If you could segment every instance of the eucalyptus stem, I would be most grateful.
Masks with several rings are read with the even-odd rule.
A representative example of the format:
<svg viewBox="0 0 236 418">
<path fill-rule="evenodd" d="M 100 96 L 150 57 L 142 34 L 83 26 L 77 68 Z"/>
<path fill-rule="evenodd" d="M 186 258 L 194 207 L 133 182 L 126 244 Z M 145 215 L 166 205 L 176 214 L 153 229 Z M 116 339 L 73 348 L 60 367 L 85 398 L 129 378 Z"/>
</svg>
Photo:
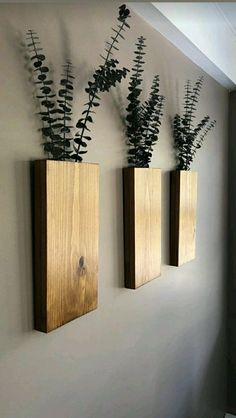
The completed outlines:
<svg viewBox="0 0 236 418">
<path fill-rule="evenodd" d="M 209 115 L 204 116 L 197 125 L 198 126 L 194 127 L 193 120 L 196 111 L 201 89 L 203 84 L 203 77 L 199 77 L 195 83 L 194 87 L 191 87 L 190 81 L 188 80 L 185 86 L 185 94 L 184 107 L 185 111 L 182 117 L 178 114 L 176 114 L 173 120 L 173 130 L 176 153 L 177 169 L 182 170 L 189 170 L 197 149 L 200 149 L 206 136 L 215 125 L 216 121 L 210 119 Z"/>
<path fill-rule="evenodd" d="M 119 27 L 119 29 L 116 33 L 115 37 L 112 37 L 112 41 L 107 51 L 107 52 L 104 63 L 101 67 L 101 74 L 106 67 L 110 59 L 110 57 L 113 53 L 112 51 L 116 43 L 122 32 L 126 23 L 124 20 Z M 86 121 L 89 115 L 95 99 L 98 89 L 94 89 L 93 93 L 89 95 L 89 101 L 87 107 L 87 108 L 84 119 Z M 81 142 L 83 140 L 85 128 L 88 131 L 87 124 L 85 121 L 83 128 L 82 126 L 80 134 L 78 138 Z M 75 159 L 75 161 L 78 161 L 78 158 L 80 150 L 81 144 L 79 143 L 77 147 Z M 97 80 L 98 85 L 99 84 L 99 80 Z"/>
<path fill-rule="evenodd" d="M 145 51 L 144 51 L 146 39 L 142 36 L 140 36 L 136 44 L 137 50 L 134 51 L 133 65 L 131 79 L 129 85 L 129 94 L 127 98 L 129 102 L 127 109 L 126 121 L 127 125 L 126 133 L 127 137 L 128 153 L 128 163 L 133 166 L 138 167 L 148 167 L 152 157 L 153 146 L 158 140 L 159 127 L 161 124 L 161 111 L 164 97 L 159 94 L 159 76 L 155 75 L 152 82 L 151 91 L 146 101 L 142 104 L 139 97 L 142 92 L 142 83 L 143 79 L 141 74 L 144 70 L 143 68 Z"/>
<path fill-rule="evenodd" d="M 40 42 L 36 32 L 29 30 L 27 33 L 28 44 L 31 60 L 36 74 L 34 83 L 40 86 L 41 95 L 36 93 L 36 97 L 40 100 L 40 110 L 39 114 L 43 123 L 42 132 L 43 138 L 46 138 L 43 144 L 45 152 L 55 160 L 68 160 L 83 161 L 82 155 L 88 152 L 86 150 L 82 151 L 80 147 L 87 148 L 87 142 L 93 138 L 85 134 L 85 130 L 90 131 L 87 124 L 93 122 L 92 116 L 95 112 L 93 108 L 99 106 L 99 93 L 107 91 L 118 82 L 125 78 L 128 71 L 125 67 L 118 68 L 119 63 L 117 59 L 113 58 L 114 52 L 119 50 L 117 46 L 120 39 L 125 39 L 122 33 L 129 26 L 126 20 L 130 17 L 130 12 L 126 5 L 119 6 L 118 23 L 116 29 L 112 28 L 116 35 L 112 34 L 110 42 L 106 42 L 104 63 L 93 73 L 93 82 L 89 81 L 85 90 L 88 95 L 88 103 L 84 103 L 86 107 L 76 125 L 79 130 L 72 137 L 71 130 L 73 128 L 69 122 L 73 113 L 73 79 L 75 78 L 71 72 L 72 63 L 68 60 L 63 67 L 63 73 L 60 82 L 61 86 L 55 94 L 51 87 L 53 81 L 48 78 L 49 68 L 43 62 L 46 56 L 41 52 Z M 56 100 L 52 100 L 55 96 Z"/>
<path fill-rule="evenodd" d="M 38 49 L 36 48 L 35 39 L 33 35 L 35 33 L 31 30 L 28 30 L 28 33 L 30 36 L 31 41 L 33 45 L 33 51 L 38 61 L 42 61 L 39 59 L 40 55 L 38 53 Z M 46 106 L 48 117 L 48 122 L 47 122 L 51 130 L 53 131 L 52 127 L 51 118 L 51 114 L 50 109 L 46 104 L 45 108 Z M 41 66 L 37 68 L 33 71 L 40 71 L 40 75 L 44 77 L 45 75 L 42 71 Z M 47 84 L 45 83 L 45 79 L 42 79 L 41 83 L 45 89 L 46 87 L 47 89 Z M 48 94 L 43 92 L 46 102 L 48 102 Z M 50 137 L 51 142 L 53 142 L 52 138 Z"/>
</svg>

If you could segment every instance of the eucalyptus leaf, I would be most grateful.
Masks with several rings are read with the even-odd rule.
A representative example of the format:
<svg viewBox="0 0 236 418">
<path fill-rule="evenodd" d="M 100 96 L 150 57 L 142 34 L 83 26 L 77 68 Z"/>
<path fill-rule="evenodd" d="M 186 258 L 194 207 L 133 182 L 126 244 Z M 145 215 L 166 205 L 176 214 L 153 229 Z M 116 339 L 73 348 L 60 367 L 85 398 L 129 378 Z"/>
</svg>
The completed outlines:
<svg viewBox="0 0 236 418">
<path fill-rule="evenodd" d="M 128 150 L 128 161 L 129 165 L 137 167 L 149 167 L 152 158 L 153 146 L 158 140 L 159 128 L 163 114 L 162 111 L 164 103 L 164 97 L 159 94 L 159 77 L 157 74 L 153 79 L 151 89 L 148 99 L 143 104 L 140 98 L 142 91 L 142 75 L 144 71 L 143 65 L 145 64 L 144 58 L 146 45 L 144 36 L 140 36 L 137 41 L 133 60 L 134 64 L 131 70 L 131 74 L 128 89 L 129 93 L 127 97 L 128 102 L 126 118 L 126 131 Z"/>
<path fill-rule="evenodd" d="M 78 129 L 74 137 L 72 132 L 73 128 L 71 121 L 73 114 L 73 107 L 74 77 L 72 63 L 68 59 L 62 66 L 62 73 L 60 83 L 60 88 L 56 90 L 53 82 L 50 78 L 50 70 L 37 33 L 33 30 L 28 30 L 27 35 L 27 40 L 34 78 L 34 83 L 37 89 L 36 96 L 40 103 L 42 110 L 38 113 L 43 123 L 42 134 L 44 138 L 43 147 L 48 157 L 58 160 L 74 160 L 81 163 L 83 159 L 82 155 L 87 154 L 87 142 L 93 138 L 88 134 L 90 131 L 88 125 L 94 121 L 95 109 L 100 106 L 100 93 L 107 91 L 121 81 L 128 74 L 128 69 L 124 68 L 118 68 L 119 62 L 114 56 L 118 49 L 118 45 L 121 39 L 125 39 L 124 35 L 126 28 L 129 28 L 127 21 L 130 16 L 130 12 L 126 5 L 121 5 L 119 9 L 116 29 L 112 28 L 112 34 L 110 41 L 106 42 L 105 49 L 106 53 L 102 55 L 103 63 L 98 66 L 94 73 L 85 90 L 88 95 L 88 99 L 82 114 L 76 125 Z"/>
<path fill-rule="evenodd" d="M 181 114 L 176 114 L 172 121 L 173 127 L 174 142 L 176 155 L 176 168 L 179 170 L 189 170 L 196 153 L 197 149 L 200 149 L 204 141 L 206 136 L 216 124 L 216 120 L 211 120 L 208 115 L 204 116 L 196 126 L 194 124 L 194 119 L 196 119 L 197 104 L 198 104 L 203 82 L 203 78 L 202 76 L 197 79 L 194 85 L 188 80 L 185 85 L 184 107 L 184 112 Z"/>
</svg>

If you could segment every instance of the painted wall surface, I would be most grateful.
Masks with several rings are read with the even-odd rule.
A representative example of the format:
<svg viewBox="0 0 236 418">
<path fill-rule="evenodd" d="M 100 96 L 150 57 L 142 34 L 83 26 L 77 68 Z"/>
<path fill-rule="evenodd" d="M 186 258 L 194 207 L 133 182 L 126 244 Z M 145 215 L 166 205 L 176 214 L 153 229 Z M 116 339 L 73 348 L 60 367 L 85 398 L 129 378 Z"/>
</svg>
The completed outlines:
<svg viewBox="0 0 236 418">
<path fill-rule="evenodd" d="M 132 26 L 119 53 L 120 64 L 130 66 L 134 42 L 141 33 L 149 40 L 143 98 L 149 90 L 153 75 L 158 72 L 161 77 L 161 92 L 167 96 L 165 114 L 159 142 L 154 153 L 152 166 L 163 168 L 162 219 L 162 245 L 163 259 L 162 276 L 136 291 L 124 289 L 123 259 L 122 167 L 126 165 L 126 150 L 116 91 L 103 95 L 103 104 L 98 110 L 86 161 L 101 163 L 101 192 L 99 288 L 99 309 L 47 335 L 33 330 L 31 204 L 30 161 L 43 157 L 40 145 L 40 124 L 35 115 L 36 111 L 22 46 L 22 38 L 29 27 L 38 31 L 53 70 L 56 83 L 60 76 L 60 65 L 68 54 L 73 61 L 77 77 L 75 107 L 77 116 L 85 101 L 84 88 L 96 65 L 100 62 L 99 56 L 115 22 L 117 3 L 78 2 L 77 4 L 0 4 L 0 31 L 1 49 L 0 72 L 0 124 L 1 140 L 0 185 L 1 189 L 0 256 L 1 275 L 0 308 L 0 414 L 1 418 L 214 418 L 222 417 L 225 404 L 225 312 L 226 286 L 225 258 L 226 246 L 227 172 L 227 91 L 206 75 L 199 110 L 199 117 L 207 113 L 217 120 L 217 127 L 208 137 L 203 149 L 198 154 L 192 168 L 199 172 L 199 181 L 196 260 L 178 268 L 168 266 L 169 206 L 169 172 L 174 166 L 170 119 L 181 106 L 185 79 L 196 79 L 202 72 L 160 35 L 135 15 L 130 22 Z M 121 97 L 127 97 L 127 82 L 121 86 Z"/>
<path fill-rule="evenodd" d="M 236 80 L 235 35 L 235 31 L 227 17 L 228 5 L 225 10 L 224 4 L 219 5 L 214 2 L 189 2 L 186 8 L 186 3 L 182 2 L 178 3 L 178 6 L 171 2 L 158 2 L 152 4 L 170 21 L 213 63 L 235 84 Z M 231 89 L 235 86 L 231 85 Z"/>
<path fill-rule="evenodd" d="M 236 269 L 235 251 L 236 245 L 236 232 L 235 213 L 236 207 L 235 202 L 236 182 L 235 184 L 236 168 L 236 161 L 235 157 L 236 149 L 235 137 L 236 127 L 235 115 L 236 97 L 236 91 L 230 93 L 229 110 L 229 191 L 230 189 L 229 198 L 229 206 L 228 204 L 229 212 L 229 233 L 228 256 L 229 263 L 228 268 L 229 285 L 228 286 L 228 319 L 229 317 L 228 326 L 228 404 L 230 411 L 236 413 L 236 356 L 235 352 L 236 338 L 236 311 L 235 307 L 236 285 L 235 279 Z"/>
</svg>

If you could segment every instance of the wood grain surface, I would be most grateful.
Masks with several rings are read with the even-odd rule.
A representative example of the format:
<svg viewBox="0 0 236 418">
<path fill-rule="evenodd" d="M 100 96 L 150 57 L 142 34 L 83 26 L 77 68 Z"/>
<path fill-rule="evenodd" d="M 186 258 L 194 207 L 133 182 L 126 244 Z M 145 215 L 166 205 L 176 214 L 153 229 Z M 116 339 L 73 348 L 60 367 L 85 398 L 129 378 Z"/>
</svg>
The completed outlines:
<svg viewBox="0 0 236 418">
<path fill-rule="evenodd" d="M 195 258 L 196 236 L 196 222 L 197 200 L 197 173 L 192 171 L 175 171 L 171 173 L 171 196 L 170 203 L 171 201 L 170 216 L 170 265 L 179 266 Z"/>
<path fill-rule="evenodd" d="M 125 286 L 129 288 L 135 289 L 141 286 L 157 277 L 161 274 L 161 170 L 149 168 L 131 168 L 123 168 L 124 207 L 124 249 L 125 271 Z"/>
<path fill-rule="evenodd" d="M 44 332 L 48 332 L 90 311 L 96 309 L 97 305 L 98 265 L 99 204 L 99 168 L 97 164 L 78 163 L 47 160 L 35 161 L 35 172 L 34 176 L 35 188 L 35 328 Z"/>
</svg>

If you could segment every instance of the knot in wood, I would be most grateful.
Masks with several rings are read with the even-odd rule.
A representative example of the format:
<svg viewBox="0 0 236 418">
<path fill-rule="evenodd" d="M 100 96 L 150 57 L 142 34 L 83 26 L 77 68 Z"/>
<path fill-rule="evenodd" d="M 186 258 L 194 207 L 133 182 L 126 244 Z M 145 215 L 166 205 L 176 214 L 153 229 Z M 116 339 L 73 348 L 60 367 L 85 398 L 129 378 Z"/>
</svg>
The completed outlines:
<svg viewBox="0 0 236 418">
<path fill-rule="evenodd" d="M 84 258 L 82 255 L 79 259 L 79 269 L 78 267 L 79 271 L 80 275 L 81 275 L 85 274 L 85 270 L 86 270 L 84 263 L 85 264 Z"/>
</svg>

